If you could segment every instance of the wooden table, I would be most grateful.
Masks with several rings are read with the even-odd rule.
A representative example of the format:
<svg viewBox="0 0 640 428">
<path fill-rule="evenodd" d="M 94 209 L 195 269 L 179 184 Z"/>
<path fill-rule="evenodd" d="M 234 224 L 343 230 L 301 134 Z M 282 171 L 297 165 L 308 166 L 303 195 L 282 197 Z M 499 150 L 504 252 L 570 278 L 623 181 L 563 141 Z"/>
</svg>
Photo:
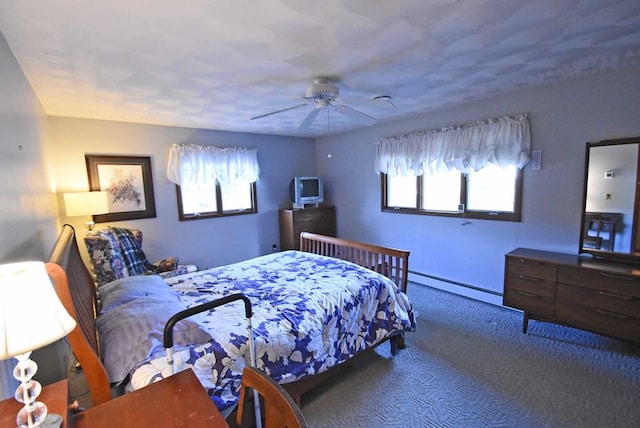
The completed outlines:
<svg viewBox="0 0 640 428">
<path fill-rule="evenodd" d="M 54 413 L 62 416 L 63 420 L 61 427 L 66 428 L 70 425 L 67 424 L 68 396 L 68 382 L 66 378 L 61 381 L 45 386 L 37 400 L 45 404 L 48 409 L 48 413 Z M 16 427 L 16 417 L 23 404 L 18 402 L 13 398 L 9 398 L 0 402 L 0 427 L 5 428 L 12 427 Z"/>
<path fill-rule="evenodd" d="M 73 416 L 73 427 L 79 428 L 124 427 L 133 427 L 140 428 L 151 427 L 155 428 L 172 427 L 229 427 L 191 369 L 187 369 L 172 376 L 135 391 L 116 398 L 95 407 L 88 409 Z"/>
</svg>

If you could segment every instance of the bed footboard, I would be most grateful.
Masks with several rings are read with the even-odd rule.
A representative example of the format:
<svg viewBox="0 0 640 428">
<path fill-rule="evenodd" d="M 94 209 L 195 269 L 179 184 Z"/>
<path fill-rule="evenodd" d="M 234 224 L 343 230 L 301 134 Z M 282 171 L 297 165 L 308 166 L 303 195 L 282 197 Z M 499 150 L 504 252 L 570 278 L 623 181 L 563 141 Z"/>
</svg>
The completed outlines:
<svg viewBox="0 0 640 428">
<path fill-rule="evenodd" d="M 342 259 L 357 264 L 389 277 L 405 294 L 407 290 L 408 260 L 410 252 L 402 250 L 367 244 L 340 238 L 332 237 L 306 232 L 302 232 L 300 236 L 300 250 L 307 252 Z"/>
<path fill-rule="evenodd" d="M 306 232 L 301 232 L 300 237 L 300 250 L 311 253 L 340 259 L 348 261 L 382 274 L 392 280 L 402 292 L 407 293 L 409 251 L 395 249 L 339 238 Z M 391 352 L 394 356 L 398 349 L 405 349 L 404 335 L 400 334 L 390 338 Z"/>
</svg>

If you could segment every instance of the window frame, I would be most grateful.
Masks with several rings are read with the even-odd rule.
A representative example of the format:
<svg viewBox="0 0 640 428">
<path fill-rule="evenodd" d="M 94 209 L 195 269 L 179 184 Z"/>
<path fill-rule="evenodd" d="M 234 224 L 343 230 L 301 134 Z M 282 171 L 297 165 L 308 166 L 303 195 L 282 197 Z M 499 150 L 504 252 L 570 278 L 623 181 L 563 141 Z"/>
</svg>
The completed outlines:
<svg viewBox="0 0 640 428">
<path fill-rule="evenodd" d="M 381 179 L 381 211 L 384 212 L 406 214 L 412 214 L 469 219 L 478 219 L 517 222 L 521 221 L 522 204 L 523 172 L 523 168 L 516 168 L 514 204 L 514 212 L 497 211 L 475 210 L 467 210 L 467 179 L 465 173 L 460 173 L 461 178 L 460 197 L 460 203 L 464 203 L 465 209 L 461 212 L 428 211 L 421 208 L 422 190 L 422 181 L 421 176 L 416 176 L 417 183 L 416 188 L 416 208 L 399 207 L 387 206 L 388 195 L 387 182 L 388 175 L 384 173 L 380 173 Z"/>
<path fill-rule="evenodd" d="M 233 216 L 258 213 L 257 189 L 256 182 L 249 183 L 250 196 L 253 208 L 236 210 L 225 211 L 222 202 L 222 193 L 220 184 L 217 180 L 215 186 L 216 198 L 216 203 L 217 211 L 213 211 L 204 213 L 192 214 L 184 215 L 181 190 L 181 186 L 177 184 L 175 185 L 176 189 L 179 221 L 185 221 Z"/>
</svg>

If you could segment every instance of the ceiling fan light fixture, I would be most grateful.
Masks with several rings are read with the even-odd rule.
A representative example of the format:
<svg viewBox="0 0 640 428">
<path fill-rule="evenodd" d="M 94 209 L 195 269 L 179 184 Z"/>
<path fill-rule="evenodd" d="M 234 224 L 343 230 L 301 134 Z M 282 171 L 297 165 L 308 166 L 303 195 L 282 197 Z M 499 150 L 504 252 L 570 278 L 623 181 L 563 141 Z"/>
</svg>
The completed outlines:
<svg viewBox="0 0 640 428">
<path fill-rule="evenodd" d="M 337 86 L 333 84 L 326 78 L 316 78 L 313 84 L 309 86 L 306 90 L 306 94 L 305 98 L 312 100 L 327 100 L 332 101 L 336 100 L 339 96 L 339 90 Z"/>
<path fill-rule="evenodd" d="M 376 122 L 377 119 L 365 113 L 343 104 L 339 99 L 339 90 L 337 86 L 331 83 L 328 78 L 316 78 L 313 83 L 307 88 L 305 98 L 308 102 L 257 116 L 251 118 L 251 120 L 259 119 L 296 109 L 312 104 L 314 108 L 309 112 L 299 127 L 297 131 L 305 131 L 309 129 L 321 110 L 327 110 L 327 129 L 329 133 L 331 129 L 329 110 L 333 109 L 349 119 L 371 124 Z"/>
</svg>

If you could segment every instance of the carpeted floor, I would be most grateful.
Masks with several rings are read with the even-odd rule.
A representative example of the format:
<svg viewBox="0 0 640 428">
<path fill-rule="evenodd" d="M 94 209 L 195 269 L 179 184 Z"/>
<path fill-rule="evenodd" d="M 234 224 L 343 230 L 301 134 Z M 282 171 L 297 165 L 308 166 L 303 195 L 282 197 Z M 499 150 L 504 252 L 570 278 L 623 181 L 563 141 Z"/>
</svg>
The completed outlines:
<svg viewBox="0 0 640 428">
<path fill-rule="evenodd" d="M 302 410 L 312 427 L 634 427 L 640 426 L 640 347 L 566 327 L 531 320 L 528 335 L 521 334 L 523 314 L 416 284 L 409 284 L 409 295 L 418 313 L 418 331 L 406 335 L 407 347 L 392 358 L 387 345 L 381 346 L 369 357 L 304 397 Z"/>
<path fill-rule="evenodd" d="M 521 334 L 523 314 L 412 283 L 408 293 L 418 314 L 418 330 L 406 335 L 407 348 L 392 357 L 386 343 L 359 362 L 303 397 L 303 411 L 311 427 L 544 427 L 640 427 L 640 345 L 633 345 L 566 327 L 531 320 L 528 335 Z M 70 395 L 82 403 L 88 399 L 88 391 L 82 375 L 70 375 Z"/>
</svg>

